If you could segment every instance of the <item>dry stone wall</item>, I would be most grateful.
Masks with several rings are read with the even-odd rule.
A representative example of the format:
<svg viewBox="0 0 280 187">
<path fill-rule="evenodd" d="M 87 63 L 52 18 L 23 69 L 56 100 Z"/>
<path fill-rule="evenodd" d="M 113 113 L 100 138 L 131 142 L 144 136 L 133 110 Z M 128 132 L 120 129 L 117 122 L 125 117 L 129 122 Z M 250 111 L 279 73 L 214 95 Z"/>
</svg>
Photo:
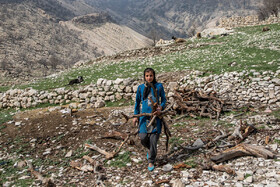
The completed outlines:
<svg viewBox="0 0 280 187">
<path fill-rule="evenodd" d="M 216 91 L 221 98 L 235 103 L 236 107 L 241 107 L 246 105 L 261 106 L 266 106 L 272 109 L 280 108 L 280 78 L 279 80 L 280 69 L 275 73 L 269 71 L 261 73 L 252 71 L 250 72 L 237 72 L 225 73 L 221 75 L 212 75 L 204 77 L 200 77 L 203 73 L 198 71 L 194 71 L 189 73 L 182 79 L 175 82 L 170 82 L 164 83 L 166 94 L 168 99 L 171 100 L 175 88 L 191 87 L 198 90 L 202 90 L 206 92 Z M 135 99 L 137 88 L 142 81 L 129 78 L 125 79 L 108 80 L 100 78 L 96 84 L 92 84 L 75 90 L 68 90 L 64 88 L 59 88 L 52 91 L 38 91 L 31 88 L 22 90 L 20 89 L 12 89 L 0 94 L 0 108 L 27 108 L 36 106 L 42 103 L 58 104 L 69 103 L 71 108 L 104 107 L 106 101 L 115 101 L 123 99 L 128 100 Z"/>
<path fill-rule="evenodd" d="M 217 27 L 231 28 L 247 26 L 261 25 L 277 23 L 280 23 L 280 17 L 271 16 L 267 19 L 263 21 L 259 21 L 257 15 L 252 15 L 250 16 L 242 17 L 238 16 L 227 18 L 221 18 L 219 21 L 219 26 Z"/>
</svg>

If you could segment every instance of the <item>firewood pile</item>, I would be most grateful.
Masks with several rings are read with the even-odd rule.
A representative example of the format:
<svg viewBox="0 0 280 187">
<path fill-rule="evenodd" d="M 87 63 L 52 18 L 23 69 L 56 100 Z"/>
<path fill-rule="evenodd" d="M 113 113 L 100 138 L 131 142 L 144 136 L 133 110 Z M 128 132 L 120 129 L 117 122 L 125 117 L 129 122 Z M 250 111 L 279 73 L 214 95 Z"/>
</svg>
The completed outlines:
<svg viewBox="0 0 280 187">
<path fill-rule="evenodd" d="M 206 92 L 199 91 L 192 89 L 184 89 L 182 90 L 175 90 L 173 97 L 175 102 L 173 109 L 175 110 L 180 114 L 184 114 L 184 116 L 190 116 L 195 118 L 199 116 L 202 117 L 208 117 L 212 119 L 217 119 L 219 118 L 221 113 L 226 111 L 230 111 L 232 108 L 232 103 L 228 101 L 227 102 L 222 99 L 219 98 L 217 93 L 213 91 L 209 93 L 204 93 Z"/>
<path fill-rule="evenodd" d="M 232 132 L 225 132 L 221 130 L 209 130 L 208 134 L 206 134 L 202 141 L 199 137 L 193 144 L 185 146 L 186 145 L 179 145 L 177 150 L 172 152 L 172 149 L 168 154 L 169 158 L 175 157 L 179 155 L 185 154 L 187 152 L 191 153 L 200 149 L 204 149 L 205 156 L 201 165 L 202 170 L 213 170 L 225 172 L 231 175 L 236 175 L 235 170 L 226 165 L 222 164 L 230 160 L 238 158 L 238 157 L 249 156 L 259 157 L 267 159 L 271 159 L 275 158 L 276 154 L 272 151 L 261 145 L 252 144 L 250 141 L 246 141 L 249 137 L 253 137 L 255 140 L 254 135 L 258 133 L 262 133 L 262 130 L 259 130 L 253 125 L 248 124 L 240 120 L 240 122 L 235 128 Z M 266 135 L 265 141 L 265 145 L 269 144 L 270 137 Z M 276 129 L 273 131 L 277 131 L 280 129 Z"/>
</svg>

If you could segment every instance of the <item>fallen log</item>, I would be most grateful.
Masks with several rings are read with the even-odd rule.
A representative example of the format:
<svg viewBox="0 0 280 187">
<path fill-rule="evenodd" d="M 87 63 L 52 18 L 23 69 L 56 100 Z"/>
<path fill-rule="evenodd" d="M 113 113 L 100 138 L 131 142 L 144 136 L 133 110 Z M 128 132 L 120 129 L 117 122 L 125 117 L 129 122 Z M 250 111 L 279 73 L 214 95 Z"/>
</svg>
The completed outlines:
<svg viewBox="0 0 280 187">
<path fill-rule="evenodd" d="M 246 156 L 250 156 L 261 157 L 266 159 L 275 157 L 275 154 L 262 146 L 253 145 L 249 144 L 245 144 L 241 143 L 243 144 L 239 144 L 234 147 L 227 149 L 218 155 L 213 156 L 212 155 L 211 160 L 216 163 L 220 163 L 225 161 L 230 160 L 237 157 Z"/>
<path fill-rule="evenodd" d="M 115 155 L 115 153 L 113 152 L 108 152 L 100 148 L 95 145 L 91 144 L 85 144 L 85 148 L 86 147 L 90 149 L 92 149 L 104 155 L 105 155 L 106 159 L 110 159 L 114 157 Z"/>
<path fill-rule="evenodd" d="M 168 179 L 161 179 L 163 180 L 156 181 L 155 184 L 157 185 L 165 183 L 169 183 L 171 181 Z"/>
<path fill-rule="evenodd" d="M 89 144 L 86 143 L 85 146 L 86 147 L 90 149 L 92 149 L 106 156 L 104 157 L 109 160 L 116 156 L 118 154 L 122 147 L 128 140 L 131 135 L 136 135 L 137 133 L 137 131 L 136 131 L 133 133 L 129 134 L 126 138 L 116 150 L 112 152 L 108 152 L 100 148 L 95 145 Z"/>
<path fill-rule="evenodd" d="M 117 139 L 126 140 L 124 139 L 128 136 L 127 135 L 126 133 L 122 133 L 117 131 L 113 131 L 111 132 L 105 133 L 105 135 L 100 138 L 103 139 L 107 139 L 108 138 Z"/>
<path fill-rule="evenodd" d="M 235 175 L 236 174 L 234 170 L 229 167 L 231 166 L 223 165 L 213 165 L 212 168 L 214 170 L 225 172 L 230 175 Z"/>
</svg>

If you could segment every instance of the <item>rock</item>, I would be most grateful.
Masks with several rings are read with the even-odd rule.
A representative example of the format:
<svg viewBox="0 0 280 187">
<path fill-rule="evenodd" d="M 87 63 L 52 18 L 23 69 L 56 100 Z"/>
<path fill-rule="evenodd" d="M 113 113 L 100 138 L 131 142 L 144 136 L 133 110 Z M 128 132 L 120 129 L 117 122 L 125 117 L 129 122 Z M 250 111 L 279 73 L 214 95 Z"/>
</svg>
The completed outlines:
<svg viewBox="0 0 280 187">
<path fill-rule="evenodd" d="M 139 163 L 141 160 L 135 158 L 131 158 L 132 161 L 136 163 Z"/>
<path fill-rule="evenodd" d="M 275 182 L 268 182 L 267 185 L 267 187 L 279 187 L 279 184 Z"/>
<path fill-rule="evenodd" d="M 106 82 L 106 86 L 111 86 L 113 83 L 113 81 L 111 80 L 109 80 Z"/>
<path fill-rule="evenodd" d="M 173 166 L 171 164 L 167 164 L 163 166 L 162 170 L 166 172 L 172 171 L 173 170 Z"/>
<path fill-rule="evenodd" d="M 200 138 L 198 139 L 194 142 L 192 146 L 195 147 L 201 147 L 205 144 L 204 143 Z"/>
<path fill-rule="evenodd" d="M 270 146 L 272 150 L 273 151 L 277 151 L 278 147 L 278 144 L 271 144 Z"/>
<path fill-rule="evenodd" d="M 270 80 L 277 85 L 280 85 L 280 79 L 278 78 L 273 78 L 275 79 Z"/>
<path fill-rule="evenodd" d="M 17 164 L 18 169 L 19 168 L 22 168 L 26 166 L 26 162 L 24 161 L 19 161 Z"/>
<path fill-rule="evenodd" d="M 253 181 L 253 176 L 249 176 L 243 181 L 246 183 L 252 183 Z"/>
<path fill-rule="evenodd" d="M 117 78 L 114 82 L 114 84 L 119 85 L 122 83 L 123 83 L 123 79 Z"/>
<path fill-rule="evenodd" d="M 64 156 L 67 158 L 72 156 L 73 151 L 71 150 Z"/>
<path fill-rule="evenodd" d="M 89 165 L 85 165 L 81 167 L 81 170 L 86 172 L 88 171 L 92 172 L 90 171 L 94 171 L 94 170 L 93 166 Z"/>
<path fill-rule="evenodd" d="M 126 86 L 125 91 L 127 93 L 131 93 L 132 91 L 132 87 L 128 86 Z"/>
<path fill-rule="evenodd" d="M 105 106 L 105 101 L 103 100 L 99 100 L 97 101 L 96 101 L 94 105 L 96 109 L 97 108 L 100 108 Z"/>
<path fill-rule="evenodd" d="M 172 187 L 185 187 L 184 183 L 179 179 L 174 179 L 176 180 L 171 180 L 170 182 L 172 185 Z"/>
<path fill-rule="evenodd" d="M 3 187 L 10 187 L 12 183 L 12 182 L 7 181 L 7 183 L 6 181 L 3 185 Z"/>
<path fill-rule="evenodd" d="M 104 80 L 105 79 L 99 78 L 97 81 L 97 86 L 101 86 Z"/>
<path fill-rule="evenodd" d="M 244 173 L 242 172 L 237 171 L 236 173 L 237 177 L 236 175 L 236 180 L 241 181 L 245 180 L 244 179 Z"/>
<path fill-rule="evenodd" d="M 15 126 L 20 126 L 22 123 L 23 122 L 15 122 Z"/>
<path fill-rule="evenodd" d="M 134 93 L 136 93 L 138 88 L 138 86 L 133 86 L 132 89 Z"/>
<path fill-rule="evenodd" d="M 30 178 L 30 176 L 23 176 L 17 179 L 21 180 L 24 180 Z"/>
</svg>

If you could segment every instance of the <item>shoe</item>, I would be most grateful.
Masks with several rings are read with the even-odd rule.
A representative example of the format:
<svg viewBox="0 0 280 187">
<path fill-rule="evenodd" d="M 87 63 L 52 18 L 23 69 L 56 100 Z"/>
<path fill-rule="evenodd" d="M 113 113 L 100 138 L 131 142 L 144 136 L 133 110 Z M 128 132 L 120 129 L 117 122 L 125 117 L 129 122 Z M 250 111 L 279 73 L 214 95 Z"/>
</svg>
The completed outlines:
<svg viewBox="0 0 280 187">
<path fill-rule="evenodd" d="M 148 166 L 148 170 L 151 171 L 153 171 L 155 167 L 154 166 L 154 165 L 151 167 Z"/>
</svg>

